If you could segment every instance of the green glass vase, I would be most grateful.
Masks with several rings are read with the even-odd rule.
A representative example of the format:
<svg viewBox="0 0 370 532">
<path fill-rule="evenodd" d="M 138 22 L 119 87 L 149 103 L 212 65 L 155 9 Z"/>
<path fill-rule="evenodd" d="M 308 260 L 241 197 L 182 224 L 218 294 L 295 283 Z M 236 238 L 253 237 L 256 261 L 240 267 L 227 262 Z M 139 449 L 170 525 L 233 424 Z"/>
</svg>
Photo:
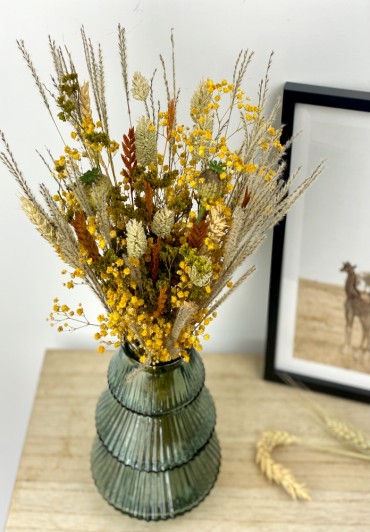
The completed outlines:
<svg viewBox="0 0 370 532">
<path fill-rule="evenodd" d="M 91 454 L 91 465 L 93 478 L 100 493 L 110 504 L 129 515 L 147 520 L 159 520 L 177 516 L 197 506 L 208 494 L 216 481 L 220 464 L 220 449 L 215 430 L 216 414 L 213 399 L 204 384 L 205 375 L 203 363 L 195 349 L 190 351 L 190 363 L 180 359 L 153 367 L 142 365 L 137 359 L 129 346 L 125 344 L 115 352 L 108 369 L 108 386 L 99 399 L 96 410 L 96 435 Z"/>
</svg>

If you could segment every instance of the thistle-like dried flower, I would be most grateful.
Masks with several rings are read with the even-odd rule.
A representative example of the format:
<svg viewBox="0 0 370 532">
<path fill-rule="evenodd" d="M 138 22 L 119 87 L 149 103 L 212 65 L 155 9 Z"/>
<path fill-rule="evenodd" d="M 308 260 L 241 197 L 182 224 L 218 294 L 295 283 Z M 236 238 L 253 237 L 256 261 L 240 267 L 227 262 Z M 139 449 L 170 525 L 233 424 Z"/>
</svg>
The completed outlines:
<svg viewBox="0 0 370 532">
<path fill-rule="evenodd" d="M 222 212 L 222 206 L 218 205 L 211 208 L 210 213 L 210 218 L 211 220 L 209 226 L 209 235 L 211 238 L 218 239 L 222 238 L 225 233 L 228 226 L 226 218 Z"/>
<path fill-rule="evenodd" d="M 166 207 L 165 208 L 158 210 L 154 215 L 152 224 L 151 228 L 153 233 L 160 237 L 165 238 L 169 235 L 174 224 L 174 212 Z"/>
<path fill-rule="evenodd" d="M 211 260 L 205 256 L 199 256 L 193 264 L 190 269 L 189 276 L 190 280 L 195 286 L 202 287 L 207 285 L 211 279 L 213 271 L 212 264 Z"/>
<path fill-rule="evenodd" d="M 156 134 L 155 129 L 150 120 L 147 117 L 143 116 L 139 119 L 135 132 L 136 156 L 138 164 L 145 166 L 156 162 L 157 158 L 157 153 Z"/>
<path fill-rule="evenodd" d="M 146 101 L 150 90 L 150 86 L 146 78 L 139 72 L 135 72 L 133 76 L 131 92 L 134 99 L 141 101 Z"/>
<path fill-rule="evenodd" d="M 107 176 L 102 174 L 98 174 L 96 178 L 92 181 L 88 182 L 84 182 L 84 191 L 91 207 L 95 210 L 97 210 L 99 205 L 106 200 L 107 195 L 108 195 L 112 188 L 112 184 L 110 178 Z"/>
<path fill-rule="evenodd" d="M 224 180 L 221 180 L 218 173 L 210 169 L 207 169 L 200 173 L 199 179 L 199 183 L 197 187 L 198 194 L 201 198 L 206 200 L 219 198 L 225 193 L 226 183 Z"/>
<path fill-rule="evenodd" d="M 141 258 L 144 254 L 147 248 L 147 242 L 144 229 L 142 223 L 134 219 L 133 219 L 128 222 L 126 227 L 127 235 L 127 252 L 129 258 Z"/>
</svg>

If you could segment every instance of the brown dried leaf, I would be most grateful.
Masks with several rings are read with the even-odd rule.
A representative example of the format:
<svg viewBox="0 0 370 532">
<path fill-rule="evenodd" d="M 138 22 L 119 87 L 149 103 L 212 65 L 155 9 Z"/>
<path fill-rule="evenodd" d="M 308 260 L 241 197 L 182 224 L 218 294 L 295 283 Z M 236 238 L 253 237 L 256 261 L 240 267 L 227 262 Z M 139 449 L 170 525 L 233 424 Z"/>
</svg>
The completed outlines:
<svg viewBox="0 0 370 532">
<path fill-rule="evenodd" d="M 172 130 L 174 125 L 176 109 L 174 99 L 172 99 L 169 103 L 168 109 L 167 126 L 167 141 L 170 140 L 172 134 Z"/>
<path fill-rule="evenodd" d="M 204 218 L 198 226 L 194 221 L 193 226 L 189 235 L 188 243 L 190 247 L 198 249 L 201 247 L 207 234 L 209 225 Z"/>
<path fill-rule="evenodd" d="M 124 156 L 122 153 L 121 156 L 122 160 L 125 166 L 125 168 L 122 173 L 129 179 L 130 179 L 137 165 L 136 155 L 136 151 L 135 138 L 134 128 L 133 127 L 128 130 L 128 135 L 123 135 L 122 150 L 123 148 Z"/>
<path fill-rule="evenodd" d="M 154 205 L 153 204 L 153 189 L 151 185 L 146 180 L 145 183 L 145 203 L 148 214 L 149 222 L 152 218 Z"/>
<path fill-rule="evenodd" d="M 87 252 L 88 256 L 94 260 L 97 260 L 100 256 L 98 247 L 95 240 L 88 230 L 86 224 L 86 214 L 82 211 L 76 211 L 74 217 L 74 218 L 71 222 L 71 224 L 75 230 L 78 240 L 82 248 Z"/>
<path fill-rule="evenodd" d="M 158 298 L 157 307 L 153 314 L 154 317 L 158 317 L 163 313 L 167 299 L 167 287 L 165 284 L 160 290 Z"/>
<path fill-rule="evenodd" d="M 159 271 L 160 255 L 160 247 L 161 239 L 162 238 L 158 237 L 157 241 L 152 247 L 151 252 L 151 256 L 150 271 L 153 282 L 155 283 L 157 280 L 158 275 Z"/>
<path fill-rule="evenodd" d="M 247 185 L 246 188 L 245 193 L 243 201 L 241 205 L 242 208 L 246 208 L 250 200 L 250 196 L 251 198 L 248 187 Z"/>
</svg>

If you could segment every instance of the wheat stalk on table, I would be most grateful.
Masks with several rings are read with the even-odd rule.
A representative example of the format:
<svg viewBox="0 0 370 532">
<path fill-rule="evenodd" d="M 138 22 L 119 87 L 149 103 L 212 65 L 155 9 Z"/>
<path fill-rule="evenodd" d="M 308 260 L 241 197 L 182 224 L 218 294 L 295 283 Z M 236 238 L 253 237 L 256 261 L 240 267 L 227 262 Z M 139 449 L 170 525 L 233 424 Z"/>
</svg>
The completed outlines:
<svg viewBox="0 0 370 532">
<path fill-rule="evenodd" d="M 277 463 L 273 458 L 271 453 L 276 447 L 284 445 L 290 445 L 300 442 L 297 437 L 285 431 L 269 431 L 263 433 L 256 446 L 257 450 L 256 457 L 256 462 L 268 480 L 282 486 L 287 493 L 294 499 L 311 500 L 311 496 L 303 483 L 298 482 L 290 470 L 281 464 Z"/>
</svg>

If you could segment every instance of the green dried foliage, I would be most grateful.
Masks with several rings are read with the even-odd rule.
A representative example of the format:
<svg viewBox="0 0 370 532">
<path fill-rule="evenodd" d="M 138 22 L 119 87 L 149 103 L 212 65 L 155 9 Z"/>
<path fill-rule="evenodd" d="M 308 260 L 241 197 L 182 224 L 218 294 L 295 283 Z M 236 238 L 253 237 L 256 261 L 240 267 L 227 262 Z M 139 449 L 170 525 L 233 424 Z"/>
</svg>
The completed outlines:
<svg viewBox="0 0 370 532">
<path fill-rule="evenodd" d="M 221 161 L 213 160 L 208 163 L 208 168 L 213 171 L 219 174 L 220 174 L 226 170 L 226 164 Z"/>
<path fill-rule="evenodd" d="M 80 180 L 84 183 L 86 184 L 90 184 L 95 182 L 99 175 L 99 169 L 96 167 L 92 169 L 87 171 L 83 174 L 80 176 Z"/>
</svg>

